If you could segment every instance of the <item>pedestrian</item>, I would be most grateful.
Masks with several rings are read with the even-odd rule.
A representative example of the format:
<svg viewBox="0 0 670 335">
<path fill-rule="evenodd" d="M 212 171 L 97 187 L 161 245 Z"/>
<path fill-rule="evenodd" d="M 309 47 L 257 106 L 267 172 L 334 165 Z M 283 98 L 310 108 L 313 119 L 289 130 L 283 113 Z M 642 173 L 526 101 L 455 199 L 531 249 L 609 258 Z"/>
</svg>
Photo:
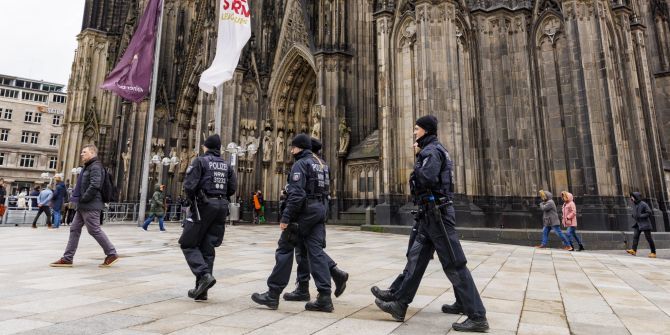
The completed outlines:
<svg viewBox="0 0 670 335">
<path fill-rule="evenodd" d="M 32 224 L 32 228 L 37 228 L 36 224 L 41 214 L 44 213 L 46 217 L 46 223 L 48 228 L 50 229 L 52 228 L 51 217 L 51 210 L 50 203 L 53 196 L 53 192 L 50 187 L 45 185 L 44 189 L 40 192 L 37 198 L 37 207 L 38 211 L 34 219 Z"/>
<path fill-rule="evenodd" d="M 148 218 L 144 222 L 142 228 L 146 232 L 149 224 L 153 222 L 154 218 L 157 218 L 159 223 L 159 228 L 161 232 L 165 232 L 164 222 L 165 208 L 165 198 L 164 193 L 165 185 L 155 184 L 154 192 L 150 201 L 150 209 Z"/>
<path fill-rule="evenodd" d="M 38 184 L 38 186 L 36 186 L 30 194 L 29 197 L 30 195 L 31 206 L 32 210 L 38 210 L 38 199 L 39 195 L 41 192 L 41 188 Z"/>
<path fill-rule="evenodd" d="M 454 331 L 486 332 L 489 328 L 484 306 L 471 274 L 466 266 L 467 260 L 462 249 L 455 226 L 455 211 L 453 205 L 454 184 L 453 179 L 453 164 L 447 151 L 437 139 L 438 120 L 432 114 L 418 118 L 413 129 L 416 140 L 414 145 L 421 150 L 417 153 L 413 172 L 410 176 L 410 187 L 415 203 L 419 208 L 421 225 L 408 255 L 402 282 L 389 301 L 384 301 L 390 297 L 376 296 L 375 303 L 380 309 L 390 314 L 396 321 L 404 321 L 407 308 L 415 296 L 424 273 L 434 253 L 436 252 L 446 275 L 452 284 L 456 303 L 442 305 L 442 311 L 446 313 L 467 315 L 467 319 L 460 323 L 452 323 Z"/>
<path fill-rule="evenodd" d="M 88 144 L 83 146 L 80 156 L 84 165 L 83 169 L 79 175 L 72 195 L 70 201 L 75 204 L 76 212 L 74 219 L 70 227 L 70 232 L 68 242 L 63 257 L 49 265 L 55 267 L 72 267 L 73 263 L 73 259 L 77 249 L 82 230 L 85 225 L 89 234 L 93 237 L 102 248 L 106 256 L 100 267 L 108 267 L 114 264 L 118 259 L 117 251 L 109 239 L 100 226 L 100 214 L 104 206 L 101 192 L 103 184 L 104 169 L 102 164 L 97 155 L 98 151 L 97 147 L 93 144 Z"/>
<path fill-rule="evenodd" d="M 261 206 L 258 192 L 253 192 L 252 194 L 253 214 L 253 223 L 255 224 L 259 224 L 260 222 L 260 214 Z"/>
<path fill-rule="evenodd" d="M 283 295 L 284 300 L 291 301 L 310 301 L 310 295 L 309 291 L 310 271 L 307 251 L 303 242 L 295 247 L 295 257 L 297 265 L 296 282 L 296 289 L 292 292 L 288 292 Z M 349 277 L 348 273 L 338 268 L 336 263 L 324 250 L 324 255 L 326 259 L 331 277 L 335 285 L 334 296 L 339 297 L 344 291 Z M 328 219 L 327 210 L 329 206 L 330 191 L 329 168 L 324 159 L 318 155 L 323 145 L 317 139 L 311 138 L 312 151 L 315 158 L 323 163 L 324 177 L 324 191 L 322 199 L 326 210 L 326 220 Z M 324 235 L 323 248 L 326 249 L 326 241 Z"/>
<path fill-rule="evenodd" d="M 535 247 L 538 248 L 546 248 L 549 237 L 549 233 L 552 229 L 556 235 L 562 240 L 564 250 L 570 251 L 574 250 L 569 241 L 565 236 L 560 228 L 560 224 L 555 203 L 552 198 L 552 193 L 548 191 L 540 190 L 539 193 L 541 200 L 539 206 L 543 213 L 543 225 L 544 225 L 541 244 Z"/>
<path fill-rule="evenodd" d="M 190 221 L 186 220 L 179 242 L 187 263 L 196 278 L 196 283 L 194 288 L 188 291 L 188 296 L 197 301 L 203 301 L 208 299 L 208 290 L 216 283 L 216 279 L 212 276 L 215 257 L 215 248 L 222 244 L 225 231 L 225 221 L 229 211 L 229 199 L 236 191 L 236 176 L 233 167 L 221 157 L 221 140 L 218 134 L 213 134 L 206 139 L 203 146 L 204 154 L 194 159 L 187 169 L 183 185 L 187 200 L 190 204 L 192 216 Z"/>
<path fill-rule="evenodd" d="M 66 187 L 62 180 L 62 176 L 57 176 L 54 178 L 55 186 L 53 196 L 51 200 L 51 204 L 53 215 L 53 228 L 58 229 L 61 223 L 61 214 L 64 203 L 67 193 Z"/>
<path fill-rule="evenodd" d="M 324 163 L 312 154 L 310 137 L 305 134 L 297 134 L 291 142 L 291 153 L 295 160 L 288 178 L 288 196 L 280 220 L 281 233 L 275 255 L 276 262 L 273 270 L 267 280 L 268 291 L 261 293 L 254 293 L 251 298 L 256 303 L 267 306 L 271 309 L 277 309 L 279 304 L 279 296 L 289 282 L 296 245 L 303 243 L 308 254 L 310 272 L 316 283 L 318 292 L 317 299 L 304 305 L 306 310 L 313 311 L 332 312 L 334 308 L 331 297 L 331 277 L 326 256 L 324 252 L 326 210 L 324 206 L 323 197 L 325 190 L 325 178 Z"/>
<path fill-rule="evenodd" d="M 566 191 L 562 191 L 561 196 L 563 201 L 562 212 L 562 223 L 564 227 L 567 227 L 567 237 L 570 242 L 573 249 L 572 240 L 573 239 L 578 243 L 579 247 L 576 251 L 581 251 L 585 250 L 580 237 L 576 232 L 577 224 L 577 211 L 575 203 L 573 194 Z"/>
<path fill-rule="evenodd" d="M 641 233 L 643 232 L 651 250 L 650 254 L 647 256 L 650 258 L 656 258 L 656 250 L 654 242 L 651 235 L 652 225 L 649 217 L 652 215 L 652 211 L 648 204 L 644 201 L 642 199 L 641 193 L 637 192 L 632 192 L 630 195 L 630 199 L 634 206 L 632 216 L 635 221 L 633 226 L 634 232 L 634 236 L 632 248 L 627 250 L 628 253 L 634 256 L 637 254 L 637 249 Z"/>
<path fill-rule="evenodd" d="M 3 178 L 0 178 L 0 217 L 1 219 L 4 215 L 6 210 L 6 204 L 5 206 L 6 198 L 6 190 L 4 180 Z"/>
</svg>

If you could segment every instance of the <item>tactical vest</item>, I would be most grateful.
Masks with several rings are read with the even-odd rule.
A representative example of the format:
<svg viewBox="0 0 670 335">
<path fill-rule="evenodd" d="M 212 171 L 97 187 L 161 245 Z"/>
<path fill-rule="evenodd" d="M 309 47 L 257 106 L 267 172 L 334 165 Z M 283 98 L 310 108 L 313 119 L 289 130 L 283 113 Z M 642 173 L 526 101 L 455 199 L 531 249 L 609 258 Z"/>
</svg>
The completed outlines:
<svg viewBox="0 0 670 335">
<path fill-rule="evenodd" d="M 200 183 L 199 185 L 201 190 L 208 196 L 227 196 L 228 173 L 231 168 L 226 161 L 219 157 L 211 155 L 207 155 L 201 158 L 202 173 Z"/>
<path fill-rule="evenodd" d="M 306 160 L 309 165 L 307 178 L 306 189 L 307 196 L 312 198 L 323 197 L 327 194 L 328 187 L 327 189 L 328 173 L 328 166 L 319 158 L 315 156 L 311 156 Z"/>
<path fill-rule="evenodd" d="M 453 178 L 453 163 L 450 158 L 448 151 L 443 146 L 440 142 L 435 146 L 444 156 L 444 160 L 442 164 L 440 175 L 440 185 L 439 192 L 444 195 L 448 196 L 450 199 L 453 198 L 454 189 Z"/>
</svg>

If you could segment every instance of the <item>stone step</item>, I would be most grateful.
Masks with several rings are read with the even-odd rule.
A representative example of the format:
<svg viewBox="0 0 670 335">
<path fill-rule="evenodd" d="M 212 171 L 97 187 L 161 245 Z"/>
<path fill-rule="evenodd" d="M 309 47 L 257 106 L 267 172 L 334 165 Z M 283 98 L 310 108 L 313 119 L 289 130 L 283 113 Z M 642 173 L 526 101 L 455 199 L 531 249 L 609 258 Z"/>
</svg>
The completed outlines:
<svg viewBox="0 0 670 335">
<path fill-rule="evenodd" d="M 461 239 L 485 242 L 512 244 L 526 246 L 534 246 L 540 244 L 542 234 L 542 230 L 538 229 L 510 229 L 458 227 L 457 230 Z M 587 250 L 606 250 L 617 249 L 624 250 L 631 247 L 633 239 L 633 232 L 629 231 L 625 232 L 615 231 L 576 231 Z M 366 231 L 409 235 L 412 227 L 401 225 L 362 225 L 361 230 Z M 653 232 L 652 236 L 657 249 L 670 248 L 670 232 Z M 559 238 L 551 231 L 548 246 L 552 248 L 558 248 L 562 245 Z M 648 243 L 642 234 L 638 246 L 641 249 L 648 249 Z"/>
</svg>

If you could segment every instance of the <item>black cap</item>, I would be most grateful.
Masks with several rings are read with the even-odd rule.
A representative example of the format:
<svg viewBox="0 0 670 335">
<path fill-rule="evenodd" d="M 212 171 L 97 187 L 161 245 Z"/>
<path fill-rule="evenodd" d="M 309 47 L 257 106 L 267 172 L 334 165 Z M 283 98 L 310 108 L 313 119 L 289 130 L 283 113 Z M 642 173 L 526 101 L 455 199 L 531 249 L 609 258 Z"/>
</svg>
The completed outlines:
<svg viewBox="0 0 670 335">
<path fill-rule="evenodd" d="M 312 148 L 310 135 L 309 137 L 307 134 L 301 133 L 296 135 L 293 139 L 291 143 L 292 146 L 295 147 L 303 149 L 310 149 Z"/>
<path fill-rule="evenodd" d="M 422 128 L 423 129 L 429 134 L 436 134 L 437 132 L 437 128 L 438 122 L 437 118 L 431 115 L 426 115 L 428 116 L 423 116 L 418 119 L 417 119 L 415 124 Z"/>
<path fill-rule="evenodd" d="M 219 135 L 218 134 L 214 134 L 214 135 L 209 136 L 205 141 L 203 145 L 209 149 L 213 149 L 220 150 L 221 146 L 221 140 Z"/>
<path fill-rule="evenodd" d="M 317 153 L 322 149 L 322 143 L 318 140 L 317 139 L 312 137 L 311 140 L 311 148 L 312 152 Z"/>
</svg>

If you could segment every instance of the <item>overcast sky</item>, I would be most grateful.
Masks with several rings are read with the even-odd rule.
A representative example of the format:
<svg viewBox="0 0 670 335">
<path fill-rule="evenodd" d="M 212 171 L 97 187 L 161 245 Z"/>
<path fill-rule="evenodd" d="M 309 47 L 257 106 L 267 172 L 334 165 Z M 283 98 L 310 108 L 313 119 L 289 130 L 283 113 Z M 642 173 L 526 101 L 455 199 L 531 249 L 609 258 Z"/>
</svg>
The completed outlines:
<svg viewBox="0 0 670 335">
<path fill-rule="evenodd" d="M 74 52 L 77 48 L 76 35 L 80 32 L 85 0 L 0 0 L 0 74 L 24 77 L 67 85 L 74 56 Z"/>
</svg>

